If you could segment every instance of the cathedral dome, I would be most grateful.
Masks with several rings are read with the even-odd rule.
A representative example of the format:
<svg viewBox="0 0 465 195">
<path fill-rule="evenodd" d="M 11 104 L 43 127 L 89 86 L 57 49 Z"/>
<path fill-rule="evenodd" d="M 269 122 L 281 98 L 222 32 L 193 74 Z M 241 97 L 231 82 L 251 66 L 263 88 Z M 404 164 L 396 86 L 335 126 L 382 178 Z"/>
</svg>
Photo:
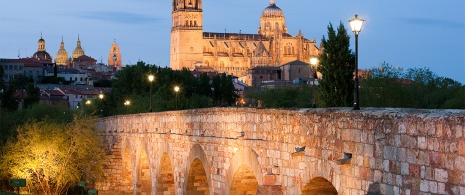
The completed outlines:
<svg viewBox="0 0 465 195">
<path fill-rule="evenodd" d="M 284 17 L 283 11 L 278 7 L 276 5 L 274 1 L 275 0 L 271 0 L 270 4 L 267 8 L 266 7 L 262 13 L 261 17 L 273 18 Z"/>
</svg>

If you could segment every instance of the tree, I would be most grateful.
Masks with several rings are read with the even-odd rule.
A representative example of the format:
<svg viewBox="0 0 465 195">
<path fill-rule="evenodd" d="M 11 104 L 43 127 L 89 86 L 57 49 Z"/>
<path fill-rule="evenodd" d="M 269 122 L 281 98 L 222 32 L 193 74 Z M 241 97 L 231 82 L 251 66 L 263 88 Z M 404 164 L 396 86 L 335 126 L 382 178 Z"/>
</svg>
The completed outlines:
<svg viewBox="0 0 465 195">
<path fill-rule="evenodd" d="M 354 88 L 354 81 L 353 81 L 355 66 L 355 56 L 349 48 L 350 42 L 350 38 L 344 26 L 341 21 L 336 33 L 331 23 L 328 26 L 328 40 L 323 36 L 322 44 L 323 48 L 323 52 L 318 56 L 320 64 L 317 71 L 321 72 L 322 76 L 321 80 L 319 80 L 318 98 L 325 107 L 351 106 L 352 104 Z"/>
<path fill-rule="evenodd" d="M 306 107 L 308 108 L 312 106 L 312 91 L 311 86 L 305 85 L 300 85 L 302 86 L 292 87 L 280 88 L 257 91 L 248 92 L 246 96 L 249 101 L 255 102 L 261 100 L 263 104 L 261 105 L 266 108 L 301 108 Z"/>
<path fill-rule="evenodd" d="M 212 78 L 213 98 L 214 102 L 216 106 L 220 106 L 231 105 L 235 102 L 238 96 L 235 92 L 235 88 L 233 83 L 232 78 L 225 73 L 220 74 Z"/>
<path fill-rule="evenodd" d="M 103 177 L 103 166 L 105 161 L 106 155 L 103 142 L 101 138 L 93 128 L 95 125 L 93 121 L 88 119 L 75 117 L 72 123 L 59 123 L 47 120 L 39 122 L 32 121 L 21 126 L 17 129 L 18 133 L 16 139 L 10 139 L 2 149 L 0 161 L 0 175 L 2 179 L 14 177 L 27 179 L 27 186 L 28 193 L 55 195 L 63 194 L 69 188 L 74 185 L 79 181 L 85 181 L 88 183 L 92 183 Z"/>
</svg>

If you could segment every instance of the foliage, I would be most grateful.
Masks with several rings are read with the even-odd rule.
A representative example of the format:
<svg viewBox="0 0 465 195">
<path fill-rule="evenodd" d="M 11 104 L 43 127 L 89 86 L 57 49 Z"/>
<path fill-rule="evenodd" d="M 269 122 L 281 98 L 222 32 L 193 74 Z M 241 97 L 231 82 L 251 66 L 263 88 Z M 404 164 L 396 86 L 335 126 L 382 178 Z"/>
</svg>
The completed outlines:
<svg viewBox="0 0 465 195">
<path fill-rule="evenodd" d="M 41 121 L 47 118 L 49 121 L 52 120 L 59 123 L 69 122 L 72 121 L 74 113 L 73 111 L 66 108 L 54 107 L 49 105 L 43 104 L 34 104 L 31 108 L 14 111 L 8 112 L 3 111 L 5 110 L 0 110 L 1 114 L 0 121 L 0 146 L 2 146 L 5 142 L 7 138 L 14 137 L 17 135 L 15 129 L 20 125 L 30 120 Z"/>
<path fill-rule="evenodd" d="M 246 97 L 249 101 L 245 105 L 251 105 L 256 106 L 256 101 L 261 100 L 264 108 L 292 108 L 311 107 L 313 101 L 312 98 L 312 94 L 314 90 L 310 86 L 306 86 L 302 85 L 303 86 L 299 86 L 292 88 L 281 88 L 256 91 L 249 92 Z"/>
<path fill-rule="evenodd" d="M 324 107 L 332 107 L 349 106 L 352 104 L 354 87 L 353 79 L 355 67 L 355 56 L 349 48 L 350 42 L 350 38 L 344 26 L 341 21 L 336 33 L 331 23 L 328 26 L 328 40 L 323 35 L 322 45 L 324 49 L 322 53 L 318 56 L 320 65 L 318 67 L 318 71 L 322 73 L 322 77 L 319 81 L 318 97 Z"/>
<path fill-rule="evenodd" d="M 99 80 L 95 82 L 94 83 L 94 87 L 111 87 L 112 84 L 110 80 Z"/>
<path fill-rule="evenodd" d="M 169 68 L 163 68 L 152 65 L 147 65 L 143 62 L 139 62 L 133 66 L 127 66 L 115 74 L 116 79 L 112 80 L 112 90 L 103 101 L 102 105 L 99 105 L 102 111 L 102 116 L 114 115 L 124 113 L 133 113 L 148 112 L 150 105 L 150 96 L 152 99 L 152 110 L 155 112 L 180 109 L 209 107 L 215 105 L 232 105 L 235 101 L 236 95 L 234 92 L 234 87 L 231 77 L 225 75 L 221 75 L 214 77 L 219 80 L 216 89 L 211 83 L 207 74 L 201 74 L 199 78 L 194 77 L 188 69 L 178 70 L 173 70 Z M 152 83 L 148 82 L 148 74 L 154 75 L 155 79 Z M 126 106 L 122 103 L 127 100 L 131 101 L 131 106 Z M 180 91 L 176 93 L 174 90 L 175 85 L 179 87 Z M 214 96 L 212 89 L 216 90 L 217 96 Z"/>
<path fill-rule="evenodd" d="M 34 121 L 28 122 L 21 126 L 17 130 L 18 134 L 15 139 L 10 139 L 2 149 L 0 161 L 0 174 L 3 179 L 14 177 L 27 179 L 27 189 L 29 193 L 44 194 L 62 194 L 70 187 L 75 185 L 79 181 L 86 181 L 90 183 L 103 176 L 103 163 L 105 159 L 105 154 L 104 145 L 101 139 L 93 128 L 94 126 L 93 120 L 83 118 L 75 117 L 72 123 L 60 123 L 46 120 L 38 122 Z"/>
<path fill-rule="evenodd" d="M 33 81 L 29 78 L 23 75 L 16 75 L 18 77 L 10 81 L 8 87 L 1 86 L 3 90 L 0 97 L 1 103 L 0 107 L 6 111 L 15 111 L 18 107 L 20 103 L 21 99 L 14 96 L 16 91 L 24 92 L 27 96 L 24 100 L 24 107 L 26 108 L 30 107 L 34 104 L 38 103 L 40 99 L 40 89 L 34 86 Z"/>
<path fill-rule="evenodd" d="M 212 78 L 213 97 L 214 104 L 217 106 L 222 106 L 231 105 L 235 102 L 238 97 L 236 93 L 235 95 L 235 90 L 234 86 L 232 82 L 232 78 L 225 73 L 220 74 Z"/>
<path fill-rule="evenodd" d="M 36 88 L 32 83 L 29 83 L 26 88 L 27 97 L 24 100 L 24 107 L 26 108 L 30 108 L 35 104 L 39 103 L 40 97 L 40 90 L 37 86 Z"/>
<path fill-rule="evenodd" d="M 464 109 L 465 105 L 464 88 L 460 83 L 449 78 L 439 77 L 427 68 L 414 68 L 408 69 L 404 72 L 402 68 L 392 66 L 384 62 L 377 68 L 373 68 L 368 71 L 370 76 L 366 78 L 362 79 L 360 86 L 360 97 L 361 105 L 367 107 L 404 107 L 415 108 L 438 109 L 443 108 Z"/>
</svg>

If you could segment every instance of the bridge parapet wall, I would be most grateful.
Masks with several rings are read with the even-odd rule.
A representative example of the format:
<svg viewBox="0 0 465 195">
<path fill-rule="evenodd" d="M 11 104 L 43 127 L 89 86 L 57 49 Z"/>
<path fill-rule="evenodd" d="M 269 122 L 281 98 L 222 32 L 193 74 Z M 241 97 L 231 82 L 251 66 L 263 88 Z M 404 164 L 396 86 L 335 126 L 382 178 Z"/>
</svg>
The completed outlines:
<svg viewBox="0 0 465 195">
<path fill-rule="evenodd" d="M 156 191 L 157 176 L 162 156 L 167 153 L 172 164 L 176 194 L 185 194 L 189 168 L 194 156 L 201 159 L 203 166 L 206 170 L 210 194 L 227 194 L 235 171 L 241 164 L 248 164 L 255 176 L 259 186 L 258 192 L 268 193 L 272 191 L 285 194 L 300 194 L 308 190 L 315 190 L 312 184 L 313 178 L 324 178 L 332 184 L 339 194 L 366 194 L 378 192 L 384 194 L 417 194 L 421 192 L 435 194 L 465 194 L 465 110 L 368 109 L 353 111 L 347 108 L 285 110 L 245 108 L 210 108 L 204 109 L 140 114 L 110 117 L 101 120 L 98 125 L 113 150 L 113 159 L 110 164 L 106 182 L 96 184 L 101 194 L 118 192 L 137 191 L 140 171 L 136 171 L 145 150 L 152 184 L 152 192 Z M 123 161 L 122 150 L 126 150 L 133 171 L 129 173 L 133 180 L 133 186 L 124 181 Z M 297 152 L 295 148 L 302 148 L 303 152 Z M 240 158 L 245 158 L 252 162 L 244 162 Z"/>
</svg>

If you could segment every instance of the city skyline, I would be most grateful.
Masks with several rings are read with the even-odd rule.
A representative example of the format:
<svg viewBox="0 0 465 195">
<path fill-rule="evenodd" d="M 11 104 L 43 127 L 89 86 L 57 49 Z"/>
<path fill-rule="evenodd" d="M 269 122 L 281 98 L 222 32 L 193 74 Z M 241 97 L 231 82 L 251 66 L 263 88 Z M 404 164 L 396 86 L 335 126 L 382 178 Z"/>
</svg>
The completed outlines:
<svg viewBox="0 0 465 195">
<path fill-rule="evenodd" d="M 327 37 L 327 27 L 330 21 L 335 28 L 342 22 L 351 37 L 351 48 L 354 49 L 354 37 L 348 22 L 356 13 L 361 18 L 366 20 L 359 37 L 359 68 L 364 69 L 378 67 L 381 62 L 404 68 L 428 68 L 439 76 L 448 77 L 465 84 L 465 2 L 461 1 L 440 2 L 414 0 L 406 2 L 397 0 L 385 2 L 339 1 L 314 2 L 308 1 L 290 1 L 276 0 L 276 5 L 282 9 L 286 18 L 286 24 L 290 34 L 297 35 L 300 29 L 307 39 L 316 39 L 319 46 L 323 36 Z M 118 0 L 109 4 L 105 2 L 94 2 L 86 0 L 78 2 L 49 1 L 43 2 L 39 5 L 30 0 L 20 2 L 1 0 L 0 5 L 4 10 L 0 15 L 0 24 L 4 27 L 0 31 L 0 58 L 30 57 L 37 49 L 37 43 L 41 33 L 46 42 L 47 52 L 55 59 L 63 36 L 66 51 L 71 54 L 76 46 L 78 35 L 86 55 L 91 56 L 99 62 L 107 63 L 107 57 L 115 39 L 121 50 L 123 64 L 134 64 L 139 60 L 155 65 L 169 66 L 171 15 L 171 0 L 154 1 L 138 0 L 129 2 Z M 252 1 L 238 0 L 234 1 L 203 1 L 203 32 L 257 33 L 261 13 L 269 4 L 269 0 Z"/>
</svg>

